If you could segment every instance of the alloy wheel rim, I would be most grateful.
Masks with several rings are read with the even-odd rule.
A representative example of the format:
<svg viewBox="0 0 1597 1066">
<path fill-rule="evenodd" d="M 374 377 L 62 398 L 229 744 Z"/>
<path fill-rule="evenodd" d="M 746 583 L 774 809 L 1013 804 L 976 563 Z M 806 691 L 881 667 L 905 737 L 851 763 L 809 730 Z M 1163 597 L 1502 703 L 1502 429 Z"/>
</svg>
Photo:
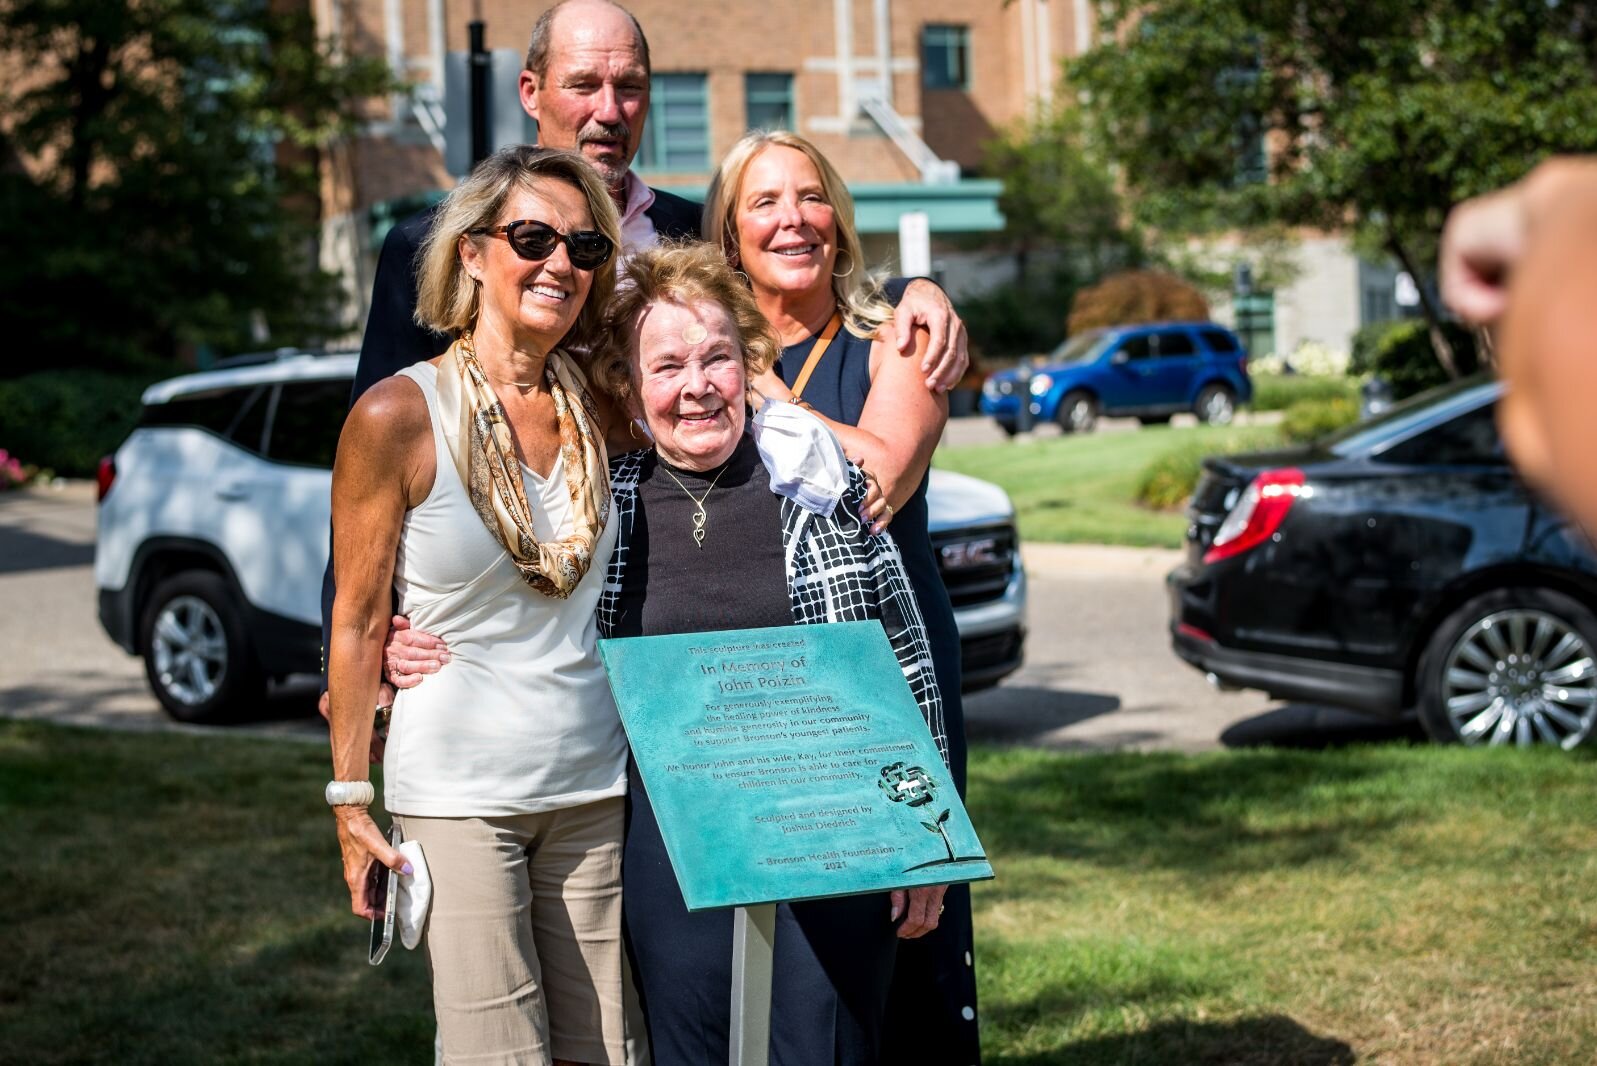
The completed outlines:
<svg viewBox="0 0 1597 1066">
<path fill-rule="evenodd" d="M 1477 621 L 1453 643 L 1444 664 L 1443 701 L 1448 719 L 1458 737 L 1466 744 L 1515 745 L 1555 744 L 1568 751 L 1587 739 L 1597 721 L 1597 674 L 1590 645 L 1569 623 L 1545 611 L 1519 608 L 1494 613 Z"/>
<path fill-rule="evenodd" d="M 1093 420 L 1090 401 L 1078 400 L 1071 407 L 1069 413 L 1069 420 L 1073 429 L 1082 430 L 1091 426 Z"/>
<path fill-rule="evenodd" d="M 226 667 L 226 640 L 220 617 L 210 605 L 196 596 L 177 596 L 164 605 L 157 616 L 153 629 L 152 643 L 156 672 L 162 687 L 180 702 L 193 707 L 213 699 L 220 688 Z"/>
<path fill-rule="evenodd" d="M 1234 409 L 1229 397 L 1225 392 L 1216 390 L 1210 397 L 1205 407 L 1206 421 L 1215 424 L 1228 424 L 1233 417 Z"/>
</svg>

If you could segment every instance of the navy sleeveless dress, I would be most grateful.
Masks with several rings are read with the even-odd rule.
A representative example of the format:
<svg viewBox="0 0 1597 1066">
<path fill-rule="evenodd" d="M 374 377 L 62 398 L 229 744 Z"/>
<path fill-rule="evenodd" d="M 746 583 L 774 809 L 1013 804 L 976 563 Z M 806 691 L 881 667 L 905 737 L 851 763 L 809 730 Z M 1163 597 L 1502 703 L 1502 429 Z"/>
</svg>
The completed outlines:
<svg viewBox="0 0 1597 1066">
<path fill-rule="evenodd" d="M 938 930 L 915 940 L 900 940 L 881 1046 L 903 1061 L 946 1063 L 952 1066 L 975 1066 L 980 1059 L 969 886 L 956 884 L 948 889 Z M 927 481 L 924 477 L 912 498 L 897 511 L 888 531 L 897 543 L 926 624 L 943 703 L 952 774 L 961 797 L 965 794 L 967 754 L 961 692 L 961 648 L 953 609 L 937 566 L 928 528 Z M 813 371 L 801 398 L 818 412 L 837 422 L 857 426 L 871 387 L 870 342 L 841 328 Z M 813 337 L 786 347 L 775 369 L 790 388 L 814 346 Z"/>
</svg>

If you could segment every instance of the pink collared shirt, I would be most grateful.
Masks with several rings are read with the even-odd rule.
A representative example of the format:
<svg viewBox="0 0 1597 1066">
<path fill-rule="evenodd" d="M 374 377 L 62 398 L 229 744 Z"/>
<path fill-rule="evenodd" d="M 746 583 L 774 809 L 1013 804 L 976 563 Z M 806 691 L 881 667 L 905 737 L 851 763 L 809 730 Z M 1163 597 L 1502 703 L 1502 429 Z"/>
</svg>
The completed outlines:
<svg viewBox="0 0 1597 1066">
<path fill-rule="evenodd" d="M 652 221 L 645 213 L 655 201 L 655 193 L 634 173 L 629 170 L 625 181 L 626 203 L 621 215 L 622 255 L 628 257 L 643 249 L 654 247 L 658 242 L 657 232 Z"/>
</svg>

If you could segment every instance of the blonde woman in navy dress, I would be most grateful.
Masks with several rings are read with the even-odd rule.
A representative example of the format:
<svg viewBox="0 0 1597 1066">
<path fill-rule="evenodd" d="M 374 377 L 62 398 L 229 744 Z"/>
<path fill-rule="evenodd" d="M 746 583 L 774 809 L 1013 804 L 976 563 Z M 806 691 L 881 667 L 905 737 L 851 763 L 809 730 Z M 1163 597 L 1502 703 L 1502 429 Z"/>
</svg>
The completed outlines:
<svg viewBox="0 0 1597 1066">
<path fill-rule="evenodd" d="M 782 340 L 784 351 L 774 371 L 755 379 L 755 388 L 770 398 L 789 399 L 802 383 L 801 402 L 826 419 L 847 451 L 878 483 L 895 515 L 891 527 L 926 623 L 946 720 L 952 773 L 962 796 L 966 787 L 959 633 L 930 541 L 926 497 L 928 468 L 948 415 L 947 395 L 929 390 L 920 368 L 926 337 L 922 332 L 913 357 L 900 356 L 892 338 L 893 311 L 867 277 L 851 199 L 839 174 L 812 143 L 790 132 L 755 132 L 744 137 L 728 153 L 710 187 L 705 210 L 705 234 L 748 279 L 758 306 Z M 950 886 L 939 930 L 923 938 L 901 942 L 886 1026 L 886 1045 L 905 1060 L 973 1066 L 980 1058 L 968 886 Z"/>
</svg>

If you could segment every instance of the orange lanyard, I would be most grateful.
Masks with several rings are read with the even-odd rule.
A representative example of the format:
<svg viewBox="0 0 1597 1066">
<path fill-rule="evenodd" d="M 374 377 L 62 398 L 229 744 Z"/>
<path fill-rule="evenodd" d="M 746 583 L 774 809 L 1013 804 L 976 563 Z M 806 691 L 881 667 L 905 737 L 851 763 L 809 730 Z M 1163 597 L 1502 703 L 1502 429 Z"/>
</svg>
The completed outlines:
<svg viewBox="0 0 1597 1066">
<path fill-rule="evenodd" d="M 820 335 L 799 373 L 791 390 L 793 402 L 798 402 L 814 370 L 841 326 L 841 314 L 835 311 Z"/>
</svg>

